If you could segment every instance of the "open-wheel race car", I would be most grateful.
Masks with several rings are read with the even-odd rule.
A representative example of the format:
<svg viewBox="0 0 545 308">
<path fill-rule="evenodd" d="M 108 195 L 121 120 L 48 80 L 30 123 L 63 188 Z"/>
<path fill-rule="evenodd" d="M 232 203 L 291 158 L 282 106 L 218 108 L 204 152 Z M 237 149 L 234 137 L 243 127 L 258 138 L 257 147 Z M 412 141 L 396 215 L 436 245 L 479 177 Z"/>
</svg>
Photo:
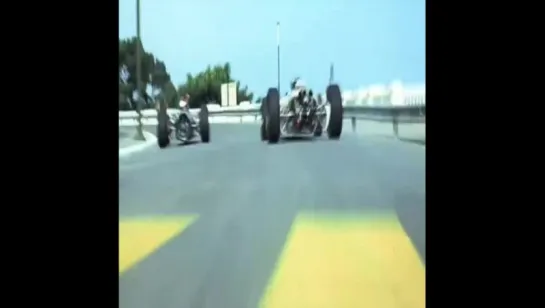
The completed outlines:
<svg viewBox="0 0 545 308">
<path fill-rule="evenodd" d="M 262 102 L 261 109 L 262 118 L 261 129 L 261 140 L 271 143 L 277 143 L 281 137 L 318 137 L 322 135 L 323 128 L 326 128 L 329 139 L 339 139 L 342 132 L 343 114 L 342 98 L 340 88 L 337 84 L 330 84 L 326 90 L 326 97 L 325 102 L 320 95 L 316 99 L 312 91 L 303 87 L 299 88 L 292 86 L 293 92 L 282 98 L 281 99 L 277 88 L 270 88 Z M 329 104 L 329 118 L 326 108 Z"/>
<path fill-rule="evenodd" d="M 179 141 L 183 144 L 198 141 L 199 139 L 204 143 L 208 143 L 210 140 L 210 128 L 208 114 L 208 110 L 206 104 L 202 105 L 197 118 L 190 112 L 188 108 L 181 108 L 179 114 L 168 115 L 166 103 L 162 102 L 159 105 L 157 115 L 157 138 L 159 147 L 164 148 L 169 145 L 171 139 L 175 139 Z"/>
</svg>

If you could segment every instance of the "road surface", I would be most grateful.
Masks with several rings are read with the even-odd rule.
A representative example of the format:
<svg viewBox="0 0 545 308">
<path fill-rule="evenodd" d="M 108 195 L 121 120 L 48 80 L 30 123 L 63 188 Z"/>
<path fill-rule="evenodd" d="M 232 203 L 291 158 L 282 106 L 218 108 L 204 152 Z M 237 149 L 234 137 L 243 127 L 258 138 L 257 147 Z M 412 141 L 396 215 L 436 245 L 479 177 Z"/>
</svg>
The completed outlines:
<svg viewBox="0 0 545 308">
<path fill-rule="evenodd" d="M 258 125 L 226 125 L 211 126 L 211 143 L 186 146 L 172 146 L 164 151 L 154 148 L 120 160 L 120 243 L 119 304 L 121 308 L 229 308 L 262 307 L 266 308 L 425 307 L 425 147 L 396 141 L 390 138 L 367 136 L 346 132 L 339 141 L 321 140 L 283 142 L 274 146 L 260 142 Z"/>
</svg>

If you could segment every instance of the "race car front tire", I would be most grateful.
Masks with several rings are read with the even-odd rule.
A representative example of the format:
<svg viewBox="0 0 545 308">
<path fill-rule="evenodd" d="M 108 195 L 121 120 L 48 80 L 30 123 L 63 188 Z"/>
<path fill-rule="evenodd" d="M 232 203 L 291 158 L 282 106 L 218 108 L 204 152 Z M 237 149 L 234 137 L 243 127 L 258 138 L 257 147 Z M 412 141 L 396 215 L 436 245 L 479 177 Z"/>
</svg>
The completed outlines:
<svg viewBox="0 0 545 308">
<path fill-rule="evenodd" d="M 164 148 L 168 146 L 170 142 L 169 136 L 170 134 L 169 129 L 169 125 L 170 119 L 166 108 L 166 104 L 160 103 L 157 115 L 157 140 L 159 148 Z"/>
<path fill-rule="evenodd" d="M 201 141 L 204 143 L 209 143 L 210 141 L 210 132 L 209 115 L 208 111 L 207 106 L 206 104 L 203 104 L 200 111 L 199 116 L 199 132 L 201 137 Z"/>
<path fill-rule="evenodd" d="M 335 84 L 327 86 L 326 93 L 327 100 L 330 105 L 330 113 L 329 122 L 327 128 L 328 137 L 331 139 L 339 139 L 341 135 L 342 131 L 343 121 L 343 109 L 341 91 L 339 86 Z"/>
<path fill-rule="evenodd" d="M 267 139 L 265 123 L 265 121 L 262 121 L 261 126 L 260 124 L 260 129 L 261 139 L 262 141 L 266 141 Z"/>
<path fill-rule="evenodd" d="M 280 137 L 280 97 L 279 92 L 277 88 L 269 88 L 266 98 L 266 115 L 265 122 L 266 134 L 268 138 L 268 142 L 271 144 L 278 142 Z"/>
</svg>

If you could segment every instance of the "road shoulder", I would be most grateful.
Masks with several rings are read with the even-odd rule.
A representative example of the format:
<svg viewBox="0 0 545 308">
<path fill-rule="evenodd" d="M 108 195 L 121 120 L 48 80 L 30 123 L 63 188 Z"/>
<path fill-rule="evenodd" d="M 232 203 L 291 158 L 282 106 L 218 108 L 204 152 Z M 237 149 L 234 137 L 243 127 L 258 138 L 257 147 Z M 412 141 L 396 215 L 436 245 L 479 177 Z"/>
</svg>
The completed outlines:
<svg viewBox="0 0 545 308">
<path fill-rule="evenodd" d="M 155 135 L 146 131 L 143 131 L 144 135 L 146 139 L 147 140 L 132 145 L 120 148 L 119 149 L 119 156 L 120 158 L 129 156 L 134 153 L 142 151 L 156 144 L 157 139 Z"/>
</svg>

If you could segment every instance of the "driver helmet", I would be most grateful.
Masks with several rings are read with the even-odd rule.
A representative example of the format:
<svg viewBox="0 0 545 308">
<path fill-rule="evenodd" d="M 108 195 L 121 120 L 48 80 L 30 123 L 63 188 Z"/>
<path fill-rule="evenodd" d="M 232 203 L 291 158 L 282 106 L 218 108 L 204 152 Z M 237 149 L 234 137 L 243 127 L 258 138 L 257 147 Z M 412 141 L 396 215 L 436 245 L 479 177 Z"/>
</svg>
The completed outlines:
<svg viewBox="0 0 545 308">
<path fill-rule="evenodd" d="M 293 91 L 294 90 L 305 89 L 306 88 L 306 84 L 305 83 L 302 79 L 298 78 L 295 78 L 292 82 L 292 83 L 291 87 Z"/>
<path fill-rule="evenodd" d="M 296 78 L 292 80 L 290 84 L 290 89 L 293 90 L 295 89 L 295 84 L 296 86 L 297 80 L 300 78 Z"/>
<path fill-rule="evenodd" d="M 179 103 L 179 107 L 181 108 L 185 108 L 187 105 L 190 97 L 189 94 L 184 95 L 180 100 Z"/>
</svg>

